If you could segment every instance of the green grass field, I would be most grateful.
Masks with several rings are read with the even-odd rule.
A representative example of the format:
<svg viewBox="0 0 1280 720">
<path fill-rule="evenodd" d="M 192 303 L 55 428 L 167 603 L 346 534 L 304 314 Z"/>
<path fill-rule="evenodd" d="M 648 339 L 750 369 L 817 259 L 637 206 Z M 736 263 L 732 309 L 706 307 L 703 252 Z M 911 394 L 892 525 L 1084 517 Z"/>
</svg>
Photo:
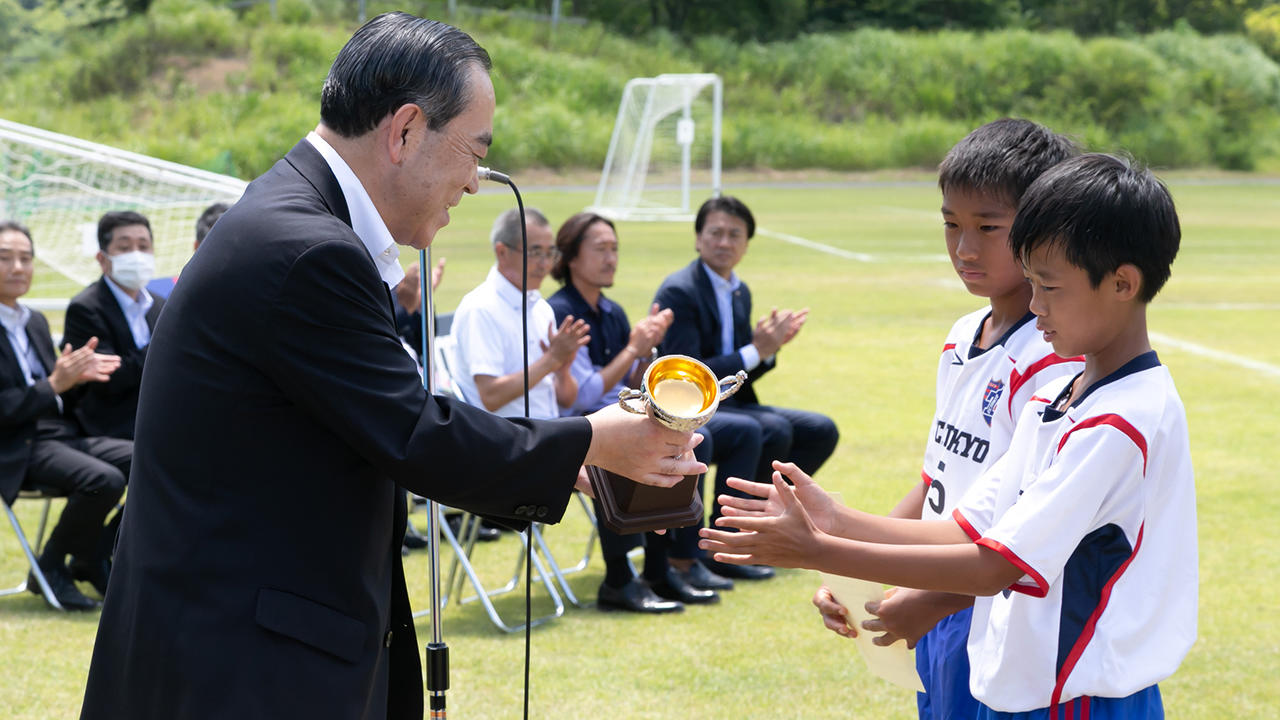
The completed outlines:
<svg viewBox="0 0 1280 720">
<path fill-rule="evenodd" d="M 1185 236 L 1172 280 L 1150 309 L 1154 344 L 1176 379 L 1187 410 L 1197 472 L 1201 577 L 1199 639 L 1177 674 L 1162 684 L 1168 717 L 1175 719 L 1274 718 L 1280 707 L 1280 607 L 1275 599 L 1280 589 L 1280 500 L 1266 488 L 1280 461 L 1276 407 L 1280 402 L 1280 288 L 1274 279 L 1280 271 L 1280 184 L 1254 178 L 1227 178 L 1211 182 L 1171 181 Z M 827 253 L 758 235 L 739 270 L 754 291 L 757 313 L 771 307 L 811 307 L 810 323 L 759 386 L 767 402 L 822 410 L 834 417 L 843 432 L 839 449 L 817 479 L 859 508 L 885 512 L 918 477 L 922 442 L 930 414 L 938 345 L 953 320 L 982 302 L 966 294 L 942 257 L 938 191 L 929 183 L 807 188 L 729 187 L 753 208 L 762 227 L 871 257 L 870 263 Z M 913 696 L 868 676 L 852 644 L 824 630 L 809 601 L 817 575 L 784 570 L 771 582 L 740 585 L 717 606 L 690 608 L 680 616 L 632 617 L 574 608 L 533 632 L 531 716 L 577 718 L 914 718 Z M 5 677 L 4 715 L 23 720 L 74 717 L 79 710 L 97 615 L 60 615 L 26 594 L 0 600 L 0 676 Z M 523 641 L 496 631 L 477 604 L 447 607 L 442 619 L 452 663 L 449 709 L 456 718 L 509 718 L 520 716 Z M 693 259 L 693 228 L 689 225 L 625 223 L 619 227 L 622 249 L 618 286 L 610 293 L 634 318 L 643 312 L 663 276 Z M 481 280 L 491 260 L 486 231 L 496 213 L 513 204 L 510 194 L 487 192 L 457 207 L 434 252 L 448 257 L 448 271 L 436 300 L 442 313 Z M 591 193 L 539 189 L 526 198 L 557 223 L 592 201 Z M 575 563 L 587 530 L 575 509 L 564 526 L 545 531 L 563 564 Z M 509 537 L 479 549 L 475 560 L 492 580 L 511 572 L 518 543 Z M 0 580 L 18 583 L 26 569 L 9 529 L 0 530 Z M 406 562 L 414 603 L 428 603 L 427 560 L 418 552 Z M 571 576 L 573 591 L 592 600 L 603 571 L 597 552 L 586 570 Z M 510 620 L 522 610 L 523 600 L 510 595 L 498 605 Z M 35 528 L 35 507 L 18 505 L 30 533 Z M 534 597 L 535 614 L 549 607 L 539 588 Z M 424 643 L 431 624 L 423 617 L 418 630 Z"/>
</svg>

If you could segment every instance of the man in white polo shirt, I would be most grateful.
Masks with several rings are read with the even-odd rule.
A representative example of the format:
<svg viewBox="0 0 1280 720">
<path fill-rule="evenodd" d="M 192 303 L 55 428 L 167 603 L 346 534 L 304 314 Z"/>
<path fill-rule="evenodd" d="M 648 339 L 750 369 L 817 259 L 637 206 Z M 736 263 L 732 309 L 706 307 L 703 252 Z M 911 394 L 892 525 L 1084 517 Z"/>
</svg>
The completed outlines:
<svg viewBox="0 0 1280 720">
<path fill-rule="evenodd" d="M 452 331 L 456 343 L 455 380 L 466 401 L 504 417 L 523 416 L 524 364 L 521 291 L 522 255 L 520 214 L 513 208 L 499 215 L 490 234 L 496 260 L 484 282 L 464 297 L 454 315 Z M 589 341 L 587 323 L 569 316 L 556 328 L 554 312 L 538 291 L 557 256 L 550 224 L 540 211 L 527 207 L 526 232 L 528 248 L 527 298 L 528 318 L 529 418 L 559 418 L 561 408 L 571 407 L 577 395 L 577 385 L 569 371 L 577 351 Z"/>
</svg>

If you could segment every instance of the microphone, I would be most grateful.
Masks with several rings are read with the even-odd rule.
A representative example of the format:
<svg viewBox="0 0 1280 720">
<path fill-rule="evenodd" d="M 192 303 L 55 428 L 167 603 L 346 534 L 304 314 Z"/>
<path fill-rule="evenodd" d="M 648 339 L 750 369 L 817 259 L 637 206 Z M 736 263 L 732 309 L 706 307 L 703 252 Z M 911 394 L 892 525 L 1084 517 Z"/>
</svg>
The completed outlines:
<svg viewBox="0 0 1280 720">
<path fill-rule="evenodd" d="M 482 166 L 477 166 L 477 172 L 479 180 L 487 180 L 511 186 L 511 181 L 509 176 L 501 172 Z"/>
</svg>

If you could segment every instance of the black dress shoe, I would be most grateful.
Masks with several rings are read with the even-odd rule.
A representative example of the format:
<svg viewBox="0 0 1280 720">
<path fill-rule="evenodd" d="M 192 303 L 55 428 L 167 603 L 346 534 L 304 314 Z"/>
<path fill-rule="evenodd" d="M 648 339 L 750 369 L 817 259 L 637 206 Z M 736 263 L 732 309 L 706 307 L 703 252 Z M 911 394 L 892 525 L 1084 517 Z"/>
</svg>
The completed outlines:
<svg viewBox="0 0 1280 720">
<path fill-rule="evenodd" d="M 719 562 L 708 558 L 702 561 L 713 573 L 726 577 L 747 580 L 765 580 L 774 577 L 775 573 L 773 568 L 765 565 L 738 565 Z"/>
<path fill-rule="evenodd" d="M 105 559 L 89 560 L 73 557 L 68 566 L 71 577 L 75 580 L 90 583 L 100 597 L 105 598 L 109 576 L 109 565 Z"/>
<path fill-rule="evenodd" d="M 710 604 L 720 602 L 719 594 L 713 590 L 697 588 L 685 581 L 675 569 L 669 567 L 662 581 L 650 581 L 649 585 L 654 593 L 663 599 L 674 600 L 686 604 Z"/>
<path fill-rule="evenodd" d="M 41 566 L 41 570 L 54 595 L 65 610 L 92 610 L 98 607 L 99 603 L 87 597 L 78 590 L 70 573 L 65 564 L 59 563 L 50 567 Z M 33 573 L 29 573 L 27 587 L 33 594 L 42 595 L 41 589 Z"/>
<path fill-rule="evenodd" d="M 428 545 L 428 540 L 420 535 L 410 533 L 406 533 L 403 540 L 403 549 L 410 550 L 425 549 Z"/>
<path fill-rule="evenodd" d="M 682 603 L 670 600 L 665 600 L 657 596 L 644 580 L 638 578 L 634 578 L 621 588 L 614 588 L 602 583 L 599 589 L 597 599 L 597 607 L 602 610 L 622 610 L 641 613 L 666 613 L 683 611 L 684 607 Z"/>
<path fill-rule="evenodd" d="M 687 571 L 676 571 L 684 582 L 698 589 L 718 591 L 725 590 L 731 590 L 735 587 L 733 581 L 709 570 L 700 560 L 694 560 Z"/>
</svg>

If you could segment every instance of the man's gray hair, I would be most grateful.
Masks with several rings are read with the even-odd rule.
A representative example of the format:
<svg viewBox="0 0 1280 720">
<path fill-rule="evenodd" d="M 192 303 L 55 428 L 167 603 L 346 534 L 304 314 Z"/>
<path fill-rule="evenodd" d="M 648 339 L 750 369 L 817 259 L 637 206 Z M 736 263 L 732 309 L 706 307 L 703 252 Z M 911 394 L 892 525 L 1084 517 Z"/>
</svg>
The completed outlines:
<svg viewBox="0 0 1280 720">
<path fill-rule="evenodd" d="M 521 232 L 520 213 L 518 208 L 511 208 L 500 214 L 493 224 L 490 237 L 492 244 L 496 247 L 499 243 L 515 250 L 521 248 Z M 525 214 L 530 224 L 549 228 L 550 224 L 546 217 L 537 209 L 532 207 L 525 207 Z"/>
</svg>

